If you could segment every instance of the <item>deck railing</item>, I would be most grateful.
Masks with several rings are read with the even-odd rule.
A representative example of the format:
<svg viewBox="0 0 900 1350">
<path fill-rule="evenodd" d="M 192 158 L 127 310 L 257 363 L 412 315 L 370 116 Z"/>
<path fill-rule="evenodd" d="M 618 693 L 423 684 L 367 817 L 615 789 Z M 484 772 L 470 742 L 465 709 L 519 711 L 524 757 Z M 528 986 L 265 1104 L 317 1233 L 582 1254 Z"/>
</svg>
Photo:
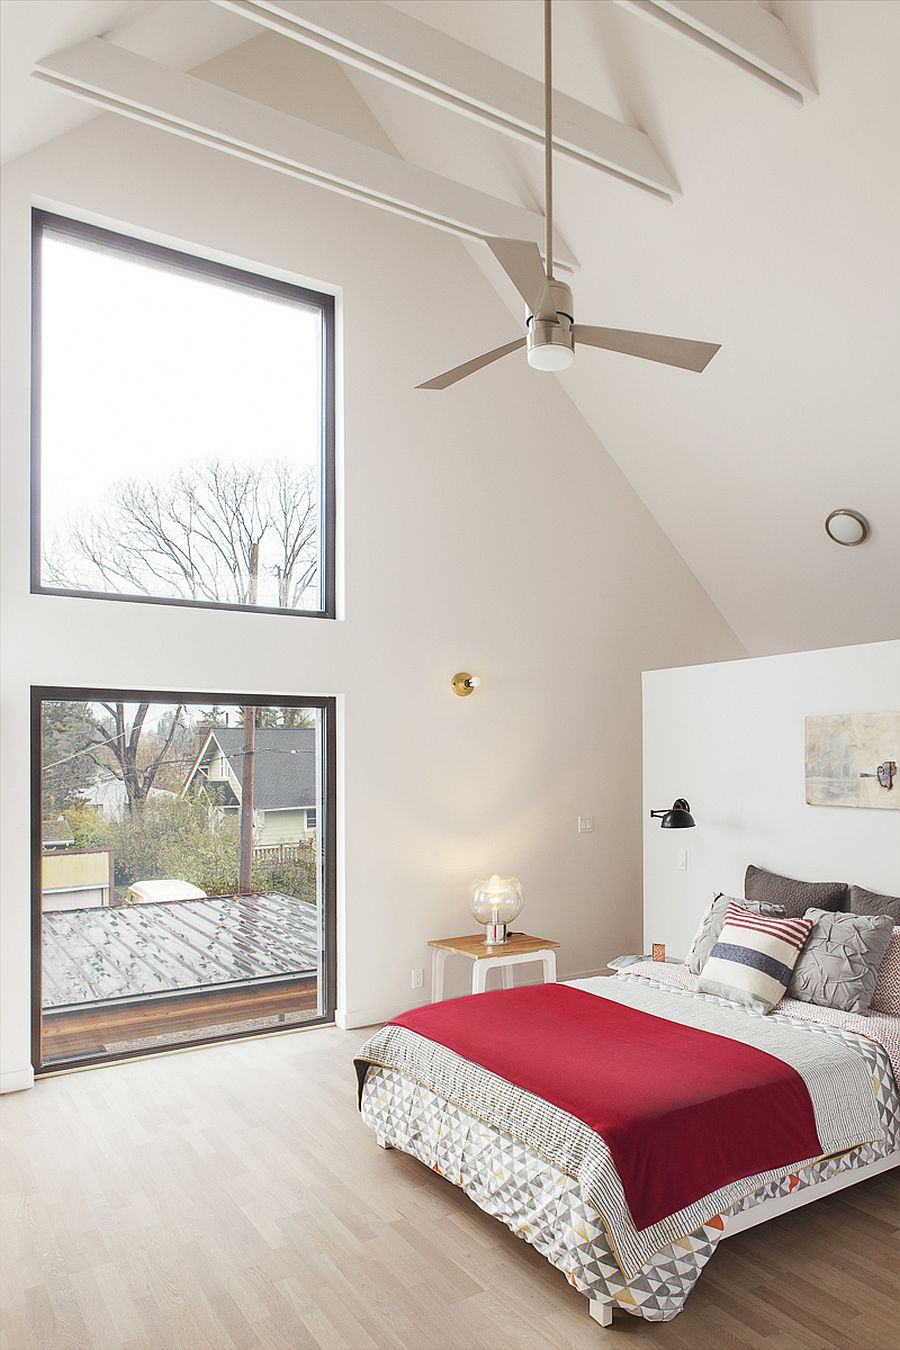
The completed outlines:
<svg viewBox="0 0 900 1350">
<path fill-rule="evenodd" d="M 254 845 L 253 850 L 253 857 L 255 861 L 264 861 L 280 863 L 297 862 L 310 855 L 313 850 L 312 842 L 305 842 L 290 844 L 266 845 Z"/>
</svg>

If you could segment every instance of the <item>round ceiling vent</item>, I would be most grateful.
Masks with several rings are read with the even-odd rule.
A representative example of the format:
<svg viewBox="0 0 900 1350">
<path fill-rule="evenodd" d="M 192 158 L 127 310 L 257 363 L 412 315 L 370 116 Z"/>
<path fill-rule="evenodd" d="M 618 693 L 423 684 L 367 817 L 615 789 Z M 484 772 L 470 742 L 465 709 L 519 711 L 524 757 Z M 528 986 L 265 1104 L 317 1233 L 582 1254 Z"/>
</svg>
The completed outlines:
<svg viewBox="0 0 900 1350">
<path fill-rule="evenodd" d="M 842 508 L 831 512 L 826 519 L 824 525 L 827 535 L 835 542 L 844 546 L 856 546 L 866 541 L 870 533 L 869 523 L 863 515 L 853 510 Z"/>
</svg>

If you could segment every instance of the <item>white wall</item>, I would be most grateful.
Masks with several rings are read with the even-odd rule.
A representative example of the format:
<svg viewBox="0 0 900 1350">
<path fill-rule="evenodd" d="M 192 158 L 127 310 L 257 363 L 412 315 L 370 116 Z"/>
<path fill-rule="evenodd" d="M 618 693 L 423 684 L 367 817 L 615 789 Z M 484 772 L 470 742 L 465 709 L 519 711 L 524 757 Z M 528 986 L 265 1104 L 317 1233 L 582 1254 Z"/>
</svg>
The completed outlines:
<svg viewBox="0 0 900 1350">
<path fill-rule="evenodd" d="M 900 894 L 900 810 L 812 807 L 805 803 L 804 720 L 807 715 L 896 710 L 900 705 L 900 640 L 672 670 L 656 670 L 644 674 L 644 951 L 652 941 L 665 941 L 673 956 L 685 954 L 704 907 L 715 890 L 742 897 L 744 872 L 749 863 L 803 880 L 841 880 L 894 896 Z M 692 830 L 662 830 L 648 810 L 666 807 L 678 796 L 687 796 L 698 826 Z M 688 871 L 677 869 L 680 851 L 687 850 Z"/>
<path fill-rule="evenodd" d="M 649 666 L 739 656 L 743 649 L 556 382 L 512 359 L 444 394 L 416 392 L 414 383 L 510 334 L 510 318 L 458 240 L 136 124 L 107 115 L 21 158 L 6 168 L 2 238 L 4 350 L 2 542 L 3 658 L 0 883 L 2 887 L 2 1066 L 11 1087 L 28 1075 L 28 689 L 38 683 L 283 693 L 332 693 L 340 696 L 341 881 L 339 1006 L 346 1021 L 359 1026 L 422 999 L 411 991 L 411 968 L 427 966 L 426 939 L 469 930 L 465 883 L 486 869 L 519 873 L 526 886 L 526 928 L 560 940 L 562 973 L 589 972 L 638 940 L 640 924 L 640 672 Z M 342 441 L 345 511 L 342 619 L 336 622 L 36 596 L 28 592 L 29 213 L 32 202 L 338 291 L 342 334 Z M 273 78 L 273 54 L 254 45 L 242 93 L 304 88 L 303 81 Z M 478 672 L 484 687 L 466 701 L 452 696 L 448 679 L 460 667 Z M 594 813 L 596 832 L 576 837 L 576 814 Z M 337 101 L 346 84 L 336 66 L 324 88 Z M 230 52 L 222 67 L 236 86 L 236 57 Z M 296 59 L 297 44 L 280 43 L 280 59 Z"/>
</svg>

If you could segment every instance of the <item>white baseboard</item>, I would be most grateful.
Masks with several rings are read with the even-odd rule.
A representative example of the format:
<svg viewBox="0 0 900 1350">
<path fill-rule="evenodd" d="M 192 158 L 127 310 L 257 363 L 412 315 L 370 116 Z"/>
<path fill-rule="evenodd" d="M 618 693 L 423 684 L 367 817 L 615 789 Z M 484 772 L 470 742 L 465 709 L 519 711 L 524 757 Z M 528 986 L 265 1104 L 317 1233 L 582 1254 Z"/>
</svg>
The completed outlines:
<svg viewBox="0 0 900 1350">
<path fill-rule="evenodd" d="M 29 1065 L 25 1068 L 0 1073 L 0 1095 L 29 1089 L 34 1087 L 34 1069 Z"/>
<path fill-rule="evenodd" d="M 420 997 L 416 999 L 389 1005 L 378 1005 L 374 1007 L 356 1010 L 336 1009 L 335 1014 L 335 1022 L 338 1027 L 346 1030 L 381 1025 L 401 1013 L 422 1005 L 429 1000 Z"/>
</svg>

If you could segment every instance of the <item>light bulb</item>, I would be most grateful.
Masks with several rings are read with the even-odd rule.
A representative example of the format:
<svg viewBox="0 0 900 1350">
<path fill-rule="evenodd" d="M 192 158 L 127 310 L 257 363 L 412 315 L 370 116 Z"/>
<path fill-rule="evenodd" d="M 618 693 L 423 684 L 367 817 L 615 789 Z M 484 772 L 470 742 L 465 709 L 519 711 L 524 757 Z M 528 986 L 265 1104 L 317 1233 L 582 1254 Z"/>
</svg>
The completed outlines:
<svg viewBox="0 0 900 1350">
<path fill-rule="evenodd" d="M 527 360 L 530 367 L 542 371 L 557 372 L 570 368 L 574 361 L 574 351 L 568 346 L 552 343 L 531 347 L 527 352 Z"/>
<path fill-rule="evenodd" d="M 495 873 L 489 878 L 472 883 L 470 890 L 470 910 L 474 918 L 486 927 L 486 940 L 491 944 L 506 942 L 506 927 L 520 914 L 524 900 L 522 883 L 516 877 L 501 877 Z"/>
</svg>

